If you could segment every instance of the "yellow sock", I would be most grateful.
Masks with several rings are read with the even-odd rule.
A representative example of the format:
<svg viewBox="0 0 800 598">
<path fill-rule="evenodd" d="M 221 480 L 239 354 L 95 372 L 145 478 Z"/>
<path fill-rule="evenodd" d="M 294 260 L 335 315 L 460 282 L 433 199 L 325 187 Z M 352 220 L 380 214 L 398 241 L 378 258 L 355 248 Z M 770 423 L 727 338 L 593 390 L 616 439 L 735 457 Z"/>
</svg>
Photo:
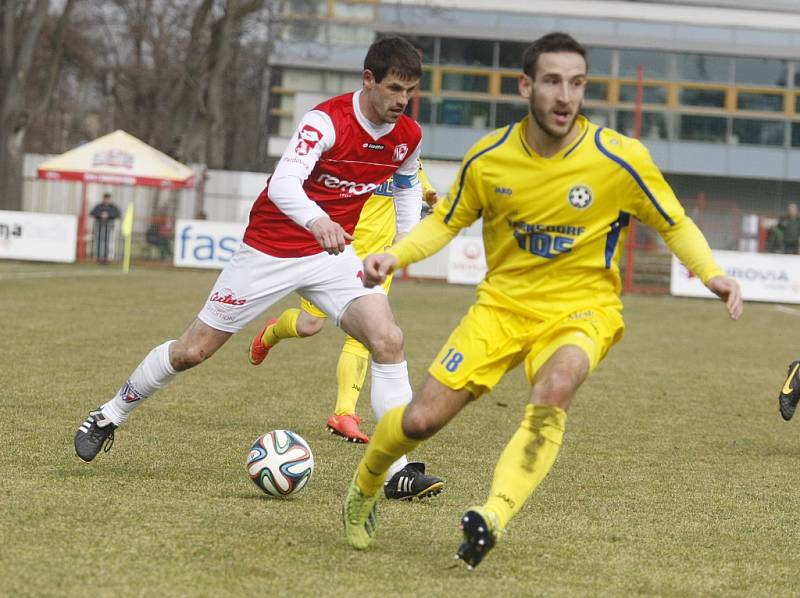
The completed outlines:
<svg viewBox="0 0 800 598">
<path fill-rule="evenodd" d="M 335 410 L 335 415 L 355 414 L 356 405 L 366 376 L 369 356 L 369 351 L 363 344 L 348 336 L 340 354 L 337 366 L 337 382 L 338 386 Z"/>
<path fill-rule="evenodd" d="M 505 528 L 509 521 L 521 508 L 552 467 L 559 451 L 565 428 L 566 412 L 559 407 L 528 404 L 525 415 L 520 426 L 506 446 L 497 462 L 489 497 L 484 507 L 497 515 L 500 527 Z"/>
<path fill-rule="evenodd" d="M 299 308 L 285 310 L 278 318 L 276 323 L 268 327 L 265 331 L 262 337 L 262 343 L 269 346 L 275 346 L 281 339 L 290 338 L 295 338 L 299 336 L 297 332 L 296 325 L 300 312 Z"/>
<path fill-rule="evenodd" d="M 368 445 L 367 453 L 358 465 L 356 484 L 365 496 L 373 496 L 380 490 L 385 480 L 387 471 L 393 462 L 403 455 L 408 453 L 418 446 L 422 441 L 409 438 L 404 434 L 402 427 L 403 416 L 406 406 L 401 406 L 388 411 L 380 420 Z"/>
</svg>

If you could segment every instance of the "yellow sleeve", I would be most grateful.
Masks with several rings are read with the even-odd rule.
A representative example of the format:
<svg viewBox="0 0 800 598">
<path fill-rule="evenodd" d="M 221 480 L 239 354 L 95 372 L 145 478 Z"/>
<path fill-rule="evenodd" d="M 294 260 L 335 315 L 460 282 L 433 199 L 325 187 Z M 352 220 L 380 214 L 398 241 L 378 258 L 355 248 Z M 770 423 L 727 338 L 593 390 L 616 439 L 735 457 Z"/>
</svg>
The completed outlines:
<svg viewBox="0 0 800 598">
<path fill-rule="evenodd" d="M 706 284 L 712 277 L 725 275 L 723 271 L 714 259 L 707 241 L 701 231 L 689 217 L 684 217 L 679 224 L 672 227 L 667 231 L 661 234 L 671 250 L 689 270 L 695 274 Z"/>
<path fill-rule="evenodd" d="M 388 249 L 388 253 L 394 255 L 398 261 L 397 268 L 402 268 L 408 265 L 422 260 L 434 254 L 443 248 L 458 233 L 458 229 L 450 227 L 434 214 L 423 219 L 400 241 Z"/>
<path fill-rule="evenodd" d="M 418 177 L 420 181 L 422 188 L 423 198 L 427 192 L 434 189 L 434 188 L 426 174 L 423 169 L 421 163 L 418 173 Z"/>
<path fill-rule="evenodd" d="M 618 162 L 628 174 L 627 178 L 630 191 L 626 207 L 637 219 L 658 231 L 663 235 L 672 227 L 680 223 L 685 217 L 685 211 L 661 172 L 655 164 L 646 147 L 637 140 L 620 136 Z"/>
<path fill-rule="evenodd" d="M 631 199 L 628 209 L 637 219 L 658 231 L 671 250 L 688 268 L 706 283 L 712 277 L 725 274 L 714 259 L 707 241 L 695 223 L 688 217 L 673 191 L 652 159 L 646 147 L 637 140 L 626 138 L 620 138 L 620 163 L 628 172 L 632 190 Z"/>
<path fill-rule="evenodd" d="M 464 160 L 455 181 L 446 197 L 437 203 L 433 213 L 421 221 L 400 241 L 387 251 L 398 259 L 397 269 L 431 256 L 443 248 L 461 229 L 470 225 L 480 217 L 482 209 L 480 188 L 477 184 L 479 180 L 478 167 L 471 158 L 475 153 L 471 150 Z"/>
</svg>

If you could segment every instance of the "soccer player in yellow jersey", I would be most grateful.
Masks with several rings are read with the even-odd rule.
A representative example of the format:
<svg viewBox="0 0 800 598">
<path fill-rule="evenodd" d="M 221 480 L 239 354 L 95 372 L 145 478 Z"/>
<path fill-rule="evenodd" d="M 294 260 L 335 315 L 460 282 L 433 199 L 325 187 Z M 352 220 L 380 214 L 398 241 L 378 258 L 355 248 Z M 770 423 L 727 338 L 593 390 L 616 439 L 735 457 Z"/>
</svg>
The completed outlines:
<svg viewBox="0 0 800 598">
<path fill-rule="evenodd" d="M 360 428 L 360 419 L 356 414 L 356 406 L 367 371 L 369 352 L 365 346 L 352 337 L 347 336 L 337 364 L 337 395 L 334 413 L 327 421 L 328 430 L 351 442 L 367 443 L 370 439 Z M 391 179 L 379 187 L 365 203 L 353 234 L 353 247 L 357 255 L 363 259 L 367 255 L 384 251 L 395 241 L 396 221 Z M 301 299 L 300 308 L 287 309 L 276 318 L 270 319 L 254 338 L 250 345 L 249 360 L 254 365 L 261 364 L 274 346 L 284 339 L 309 337 L 319 333 L 323 327 L 327 315 L 306 299 Z M 418 480 L 410 488 L 405 480 L 401 463 L 395 466 L 398 470 L 392 472 L 396 478 L 385 486 L 385 492 L 388 498 L 405 499 L 424 493 L 432 485 L 434 493 L 441 488 L 440 479 L 424 475 L 424 465 L 420 463 L 409 463 L 404 466 L 418 468 L 413 477 Z M 421 167 L 418 173 L 426 204 L 431 207 L 438 197 L 424 171 Z M 373 405 L 373 410 L 377 417 L 393 405 Z M 392 279 L 390 275 L 381 283 L 388 294 Z"/>
<path fill-rule="evenodd" d="M 488 271 L 477 290 L 477 299 L 431 364 L 428 377 L 409 405 L 391 410 L 381 418 L 346 496 L 343 512 L 347 540 L 354 548 L 366 549 L 372 541 L 377 523 L 375 509 L 386 468 L 399 455 L 407 453 L 445 426 L 466 404 L 492 389 L 505 373 L 523 362 L 532 388 L 522 421 L 497 462 L 487 502 L 467 510 L 461 521 L 464 538 L 456 556 L 471 568 L 477 566 L 553 465 L 563 438 L 569 405 L 576 390 L 624 333 L 618 262 L 626 228 L 632 216 L 658 230 L 672 251 L 724 301 L 731 319 L 738 319 L 743 309 L 739 284 L 722 274 L 701 232 L 689 219 L 643 145 L 612 130 L 602 128 L 579 116 L 587 78 L 586 50 L 567 34 L 553 33 L 540 38 L 525 51 L 518 89 L 530 106 L 526 119 L 485 136 L 467 153 L 452 188 L 433 213 L 385 253 L 365 258 L 365 284 L 380 284 L 391 271 L 436 253 L 463 228 L 482 216 Z"/>
</svg>

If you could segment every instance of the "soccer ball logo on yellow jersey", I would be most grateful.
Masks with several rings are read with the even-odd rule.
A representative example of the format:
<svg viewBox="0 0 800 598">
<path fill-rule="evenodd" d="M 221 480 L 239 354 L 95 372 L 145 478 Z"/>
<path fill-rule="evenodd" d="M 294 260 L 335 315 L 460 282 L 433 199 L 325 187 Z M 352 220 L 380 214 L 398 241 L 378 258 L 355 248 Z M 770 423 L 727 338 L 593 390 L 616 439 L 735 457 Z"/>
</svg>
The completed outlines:
<svg viewBox="0 0 800 598">
<path fill-rule="evenodd" d="M 593 200 L 593 194 L 590 188 L 585 185 L 575 185 L 569 190 L 567 198 L 571 206 L 577 209 L 584 209 L 589 207 Z"/>
</svg>

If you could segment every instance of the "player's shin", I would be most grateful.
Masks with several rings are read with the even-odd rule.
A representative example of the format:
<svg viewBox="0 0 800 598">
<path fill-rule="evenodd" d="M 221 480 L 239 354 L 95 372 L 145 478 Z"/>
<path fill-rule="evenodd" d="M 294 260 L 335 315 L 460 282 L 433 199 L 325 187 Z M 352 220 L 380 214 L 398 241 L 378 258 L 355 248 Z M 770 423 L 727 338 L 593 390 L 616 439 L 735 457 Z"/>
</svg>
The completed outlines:
<svg viewBox="0 0 800 598">
<path fill-rule="evenodd" d="M 366 375 L 369 357 L 369 351 L 363 344 L 348 336 L 340 354 L 337 366 L 337 381 L 338 387 L 335 411 L 335 415 L 355 414 L 356 406 Z"/>
<path fill-rule="evenodd" d="M 565 428 L 566 414 L 560 407 L 528 404 L 522 423 L 504 449 L 496 465 L 489 498 L 485 505 L 486 509 L 497 515 L 499 525 L 502 530 L 519 510 L 553 466 L 561 444 Z"/>
<path fill-rule="evenodd" d="M 420 440 L 408 438 L 403 431 L 402 422 L 406 406 L 401 406 L 393 409 L 384 414 L 377 426 L 368 447 L 366 455 L 359 464 L 356 481 L 357 485 L 363 494 L 367 496 L 373 496 L 381 489 L 390 467 L 397 459 L 416 448 L 420 444 Z"/>
<path fill-rule="evenodd" d="M 297 321 L 300 315 L 300 309 L 294 308 L 285 310 L 277 319 L 275 323 L 267 327 L 262 337 L 262 343 L 266 346 L 271 347 L 275 345 L 282 339 L 300 337 L 297 328 Z"/>
<path fill-rule="evenodd" d="M 168 383 L 176 375 L 176 370 L 172 367 L 169 356 L 169 347 L 176 341 L 170 340 L 153 349 L 135 369 L 125 383 L 119 390 L 113 399 L 104 404 L 101 408 L 103 415 L 108 418 L 117 426 L 126 421 L 131 411 L 145 399 L 149 397 Z"/>
<path fill-rule="evenodd" d="M 390 410 L 400 406 L 404 406 L 410 403 L 413 393 L 409 380 L 406 360 L 396 364 L 389 364 L 377 363 L 373 361 L 371 371 L 371 403 L 376 420 L 380 421 L 385 414 Z M 397 459 L 389 468 L 388 473 L 390 477 L 405 467 L 408 461 L 404 454 L 400 452 Z"/>
</svg>

